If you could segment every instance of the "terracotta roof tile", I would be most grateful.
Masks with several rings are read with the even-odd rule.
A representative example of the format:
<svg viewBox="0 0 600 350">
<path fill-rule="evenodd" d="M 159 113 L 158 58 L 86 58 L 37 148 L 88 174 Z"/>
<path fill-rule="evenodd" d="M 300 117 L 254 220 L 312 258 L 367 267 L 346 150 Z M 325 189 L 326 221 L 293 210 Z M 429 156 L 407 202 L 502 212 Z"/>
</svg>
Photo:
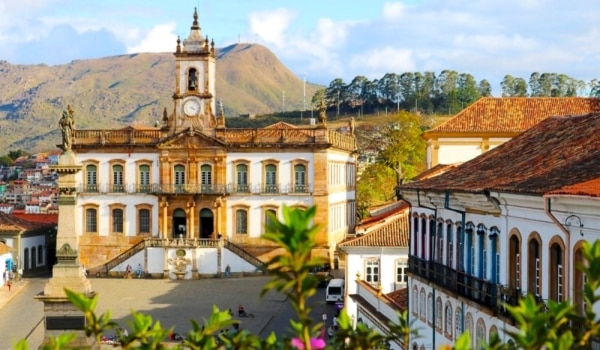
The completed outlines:
<svg viewBox="0 0 600 350">
<path fill-rule="evenodd" d="M 284 122 L 278 122 L 271 125 L 265 127 L 265 129 L 297 129 L 297 126 Z"/>
<path fill-rule="evenodd" d="M 408 306 L 408 290 L 407 288 L 403 288 L 391 292 L 386 294 L 386 296 L 390 299 L 398 306 L 403 310 L 406 310 Z"/>
<path fill-rule="evenodd" d="M 456 163 L 452 164 L 438 164 L 435 166 L 421 173 L 412 179 L 414 181 L 422 180 L 436 176 L 440 175 L 452 169 L 453 169 L 461 163 Z"/>
<path fill-rule="evenodd" d="M 485 97 L 478 100 L 452 118 L 424 133 L 425 138 L 438 134 L 457 133 L 510 134 L 523 132 L 550 116 L 556 116 L 579 115 L 600 112 L 600 99 L 596 98 L 566 97 L 505 97 L 501 98 Z"/>
<path fill-rule="evenodd" d="M 519 193 L 540 194 L 595 179 L 600 178 L 600 112 L 581 116 L 549 117 L 530 129 L 499 146 L 439 176 L 406 184 L 399 187 L 400 193 L 404 189 L 418 189 L 440 191 L 474 192 L 479 193 L 491 190 Z"/>
<path fill-rule="evenodd" d="M 581 196 L 596 197 L 600 197 L 600 178 L 596 178 L 588 181 L 583 182 L 565 186 L 552 191 L 547 192 L 546 195 L 564 195 Z"/>
<path fill-rule="evenodd" d="M 47 223 L 34 222 L 24 219 L 11 214 L 0 212 L 0 231 L 23 231 L 34 230 L 49 226 L 51 225 Z"/>
<path fill-rule="evenodd" d="M 51 224 L 56 225 L 58 222 L 58 214 L 40 214 L 20 213 L 13 213 L 12 216 L 31 222 L 46 224 L 50 225 Z"/>
<path fill-rule="evenodd" d="M 409 227 L 408 217 L 409 213 L 409 205 L 404 201 L 405 205 L 394 211 L 385 213 L 375 218 L 369 218 L 369 222 L 358 224 L 355 231 L 370 229 L 372 231 L 360 236 L 354 237 L 338 244 L 339 247 L 408 247 Z M 391 227 L 395 222 L 398 228 L 392 229 Z"/>
</svg>

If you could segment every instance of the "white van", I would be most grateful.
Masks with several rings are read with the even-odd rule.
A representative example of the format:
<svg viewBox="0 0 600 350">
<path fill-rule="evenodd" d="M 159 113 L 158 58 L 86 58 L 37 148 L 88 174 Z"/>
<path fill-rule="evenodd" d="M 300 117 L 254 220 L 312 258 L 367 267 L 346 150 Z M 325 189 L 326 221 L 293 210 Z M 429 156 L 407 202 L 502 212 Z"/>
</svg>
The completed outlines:
<svg viewBox="0 0 600 350">
<path fill-rule="evenodd" d="M 344 302 L 345 283 L 345 279 L 332 279 L 329 283 L 326 290 L 326 302 L 331 303 L 340 301 Z"/>
</svg>

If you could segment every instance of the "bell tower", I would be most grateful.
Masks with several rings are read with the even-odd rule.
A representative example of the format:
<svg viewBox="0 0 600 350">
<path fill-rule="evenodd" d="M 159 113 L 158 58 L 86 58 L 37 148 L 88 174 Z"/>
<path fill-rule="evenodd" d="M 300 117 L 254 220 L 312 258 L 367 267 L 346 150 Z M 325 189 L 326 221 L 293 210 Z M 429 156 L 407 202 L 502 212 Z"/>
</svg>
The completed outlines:
<svg viewBox="0 0 600 350">
<path fill-rule="evenodd" d="M 174 54 L 176 59 L 176 81 L 175 92 L 173 96 L 174 104 L 174 111 L 171 130 L 176 133 L 191 127 L 206 134 L 212 135 L 217 124 L 215 112 L 216 108 L 215 93 L 215 69 L 216 53 L 214 41 L 209 42 L 208 36 L 203 38 L 198 19 L 197 9 L 194 8 L 193 22 L 189 36 L 181 42 L 180 38 L 177 39 L 177 48 Z"/>
</svg>

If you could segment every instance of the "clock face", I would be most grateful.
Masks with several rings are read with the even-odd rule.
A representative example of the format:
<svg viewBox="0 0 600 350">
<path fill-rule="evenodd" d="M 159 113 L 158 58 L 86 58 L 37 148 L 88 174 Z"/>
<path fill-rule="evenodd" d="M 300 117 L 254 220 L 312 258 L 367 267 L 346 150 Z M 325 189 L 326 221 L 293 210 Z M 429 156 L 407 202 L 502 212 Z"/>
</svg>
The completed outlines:
<svg viewBox="0 0 600 350">
<path fill-rule="evenodd" d="M 190 100 L 184 103 L 184 113 L 189 116 L 197 116 L 200 111 L 200 105 L 198 101 L 194 100 Z"/>
</svg>

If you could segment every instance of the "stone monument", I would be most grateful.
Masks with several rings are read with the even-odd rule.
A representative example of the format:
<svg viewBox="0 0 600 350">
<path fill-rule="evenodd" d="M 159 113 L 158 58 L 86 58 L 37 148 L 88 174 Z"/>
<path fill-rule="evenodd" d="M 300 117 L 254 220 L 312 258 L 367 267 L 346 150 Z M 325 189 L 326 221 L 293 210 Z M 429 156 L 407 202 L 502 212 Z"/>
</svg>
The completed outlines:
<svg viewBox="0 0 600 350">
<path fill-rule="evenodd" d="M 98 348 L 93 339 L 85 336 L 86 320 L 83 313 L 68 300 L 64 290 L 67 289 L 90 296 L 94 295 L 90 282 L 85 275 L 85 271 L 78 258 L 79 239 L 76 227 L 80 224 L 75 214 L 76 194 L 76 174 L 81 170 L 82 166 L 76 164 L 75 156 L 71 150 L 73 138 L 73 123 L 66 130 L 62 121 L 60 125 L 63 133 L 62 153 L 59 158 L 58 165 L 50 167 L 58 173 L 59 198 L 58 202 L 59 206 L 58 223 L 56 242 L 56 254 L 57 262 L 52 269 L 52 276 L 40 294 L 34 298 L 44 303 L 44 342 L 40 347 L 47 343 L 50 337 L 55 337 L 63 333 L 73 333 L 77 335 L 76 339 L 68 345 L 70 349 L 91 349 Z M 72 111 L 69 105 L 68 113 L 72 118 Z"/>
</svg>

